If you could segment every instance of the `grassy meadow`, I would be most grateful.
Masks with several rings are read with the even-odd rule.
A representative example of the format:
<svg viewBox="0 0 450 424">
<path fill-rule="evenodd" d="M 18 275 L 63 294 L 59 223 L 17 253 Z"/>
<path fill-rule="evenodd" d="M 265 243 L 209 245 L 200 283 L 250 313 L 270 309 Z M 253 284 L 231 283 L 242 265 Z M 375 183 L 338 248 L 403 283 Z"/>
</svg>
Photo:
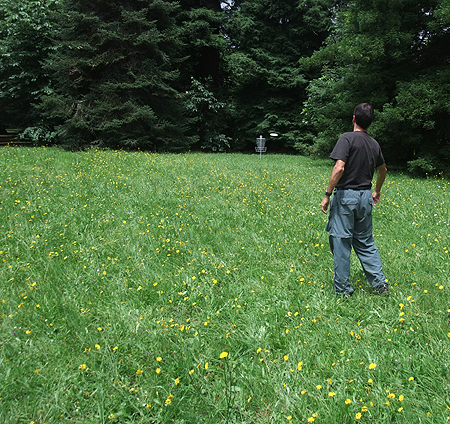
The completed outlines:
<svg viewBox="0 0 450 424">
<path fill-rule="evenodd" d="M 356 292 L 349 300 L 335 295 L 332 282 L 333 262 L 320 204 L 332 167 L 331 163 L 297 156 L 225 154 L 153 154 L 93 150 L 73 153 L 50 148 L 3 148 L 0 156 L 0 423 L 213 423 L 444 423 L 450 421 L 450 226 L 450 182 L 443 178 L 415 179 L 400 173 L 388 173 L 380 204 L 374 208 L 374 233 L 390 288 L 390 297 L 373 294 L 356 258 L 353 254 L 352 279 Z"/>
</svg>

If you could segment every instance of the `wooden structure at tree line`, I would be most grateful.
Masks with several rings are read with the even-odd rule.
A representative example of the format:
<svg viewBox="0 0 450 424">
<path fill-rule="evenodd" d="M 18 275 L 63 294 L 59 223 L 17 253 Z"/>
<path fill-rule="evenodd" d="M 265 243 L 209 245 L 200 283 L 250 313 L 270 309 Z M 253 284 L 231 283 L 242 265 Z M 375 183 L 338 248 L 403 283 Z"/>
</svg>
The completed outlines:
<svg viewBox="0 0 450 424">
<path fill-rule="evenodd" d="M 21 141 L 19 135 L 19 131 L 14 131 L 10 130 L 5 132 L 7 133 L 5 134 L 0 134 L 0 146 L 4 146 L 23 145 L 29 145 L 32 143 L 28 142 Z"/>
</svg>

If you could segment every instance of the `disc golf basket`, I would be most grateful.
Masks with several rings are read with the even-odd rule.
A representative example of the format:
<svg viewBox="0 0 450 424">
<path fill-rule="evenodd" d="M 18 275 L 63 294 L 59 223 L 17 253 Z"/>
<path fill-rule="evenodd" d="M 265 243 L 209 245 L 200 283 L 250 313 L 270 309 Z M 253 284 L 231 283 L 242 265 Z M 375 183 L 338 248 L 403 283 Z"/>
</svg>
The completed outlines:
<svg viewBox="0 0 450 424">
<path fill-rule="evenodd" d="M 260 160 L 262 152 L 266 152 L 267 151 L 267 147 L 265 146 L 266 140 L 266 139 L 262 137 L 262 134 L 260 137 L 256 139 L 257 146 L 255 147 L 255 151 L 258 153 L 260 153 Z"/>
</svg>

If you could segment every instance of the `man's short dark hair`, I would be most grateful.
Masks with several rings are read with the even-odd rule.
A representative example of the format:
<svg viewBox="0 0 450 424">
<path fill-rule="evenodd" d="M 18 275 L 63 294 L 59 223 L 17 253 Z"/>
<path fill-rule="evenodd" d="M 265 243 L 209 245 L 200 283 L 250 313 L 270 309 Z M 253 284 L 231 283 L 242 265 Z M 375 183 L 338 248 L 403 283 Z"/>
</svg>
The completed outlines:
<svg viewBox="0 0 450 424">
<path fill-rule="evenodd" d="M 373 108 L 370 104 L 366 103 L 362 103 L 355 107 L 354 113 L 356 124 L 363 129 L 367 129 L 369 127 L 373 120 L 374 116 L 374 112 Z"/>
</svg>

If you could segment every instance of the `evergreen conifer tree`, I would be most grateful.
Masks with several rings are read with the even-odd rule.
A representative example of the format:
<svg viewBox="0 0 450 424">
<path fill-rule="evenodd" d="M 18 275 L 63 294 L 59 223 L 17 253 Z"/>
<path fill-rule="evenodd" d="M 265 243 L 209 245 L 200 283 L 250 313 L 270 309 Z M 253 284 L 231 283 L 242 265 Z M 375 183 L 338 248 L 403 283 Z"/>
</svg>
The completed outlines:
<svg viewBox="0 0 450 424">
<path fill-rule="evenodd" d="M 47 119 L 58 125 L 63 142 L 73 148 L 88 145 L 116 148 L 138 148 L 162 151 L 188 149 L 194 140 L 185 136 L 187 120 L 181 97 L 176 88 L 179 74 L 180 59 L 179 30 L 175 24 L 176 2 L 160 0 L 111 0 L 106 2 L 102 0 L 65 0 L 63 9 L 59 16 L 61 22 L 60 45 L 47 65 L 53 72 L 55 91 L 43 99 L 42 110 Z"/>
<path fill-rule="evenodd" d="M 201 148 L 206 151 L 223 151 L 229 148 L 228 127 L 229 108 L 226 100 L 228 95 L 227 77 L 224 66 L 226 57 L 228 53 L 229 44 L 223 31 L 223 23 L 225 15 L 219 0 L 179 0 L 180 7 L 177 16 L 177 21 L 182 30 L 183 53 L 186 58 L 181 69 L 180 82 L 184 92 L 183 97 L 188 113 L 194 120 L 191 128 L 193 133 L 199 135 L 199 142 L 192 148 Z"/>
</svg>

